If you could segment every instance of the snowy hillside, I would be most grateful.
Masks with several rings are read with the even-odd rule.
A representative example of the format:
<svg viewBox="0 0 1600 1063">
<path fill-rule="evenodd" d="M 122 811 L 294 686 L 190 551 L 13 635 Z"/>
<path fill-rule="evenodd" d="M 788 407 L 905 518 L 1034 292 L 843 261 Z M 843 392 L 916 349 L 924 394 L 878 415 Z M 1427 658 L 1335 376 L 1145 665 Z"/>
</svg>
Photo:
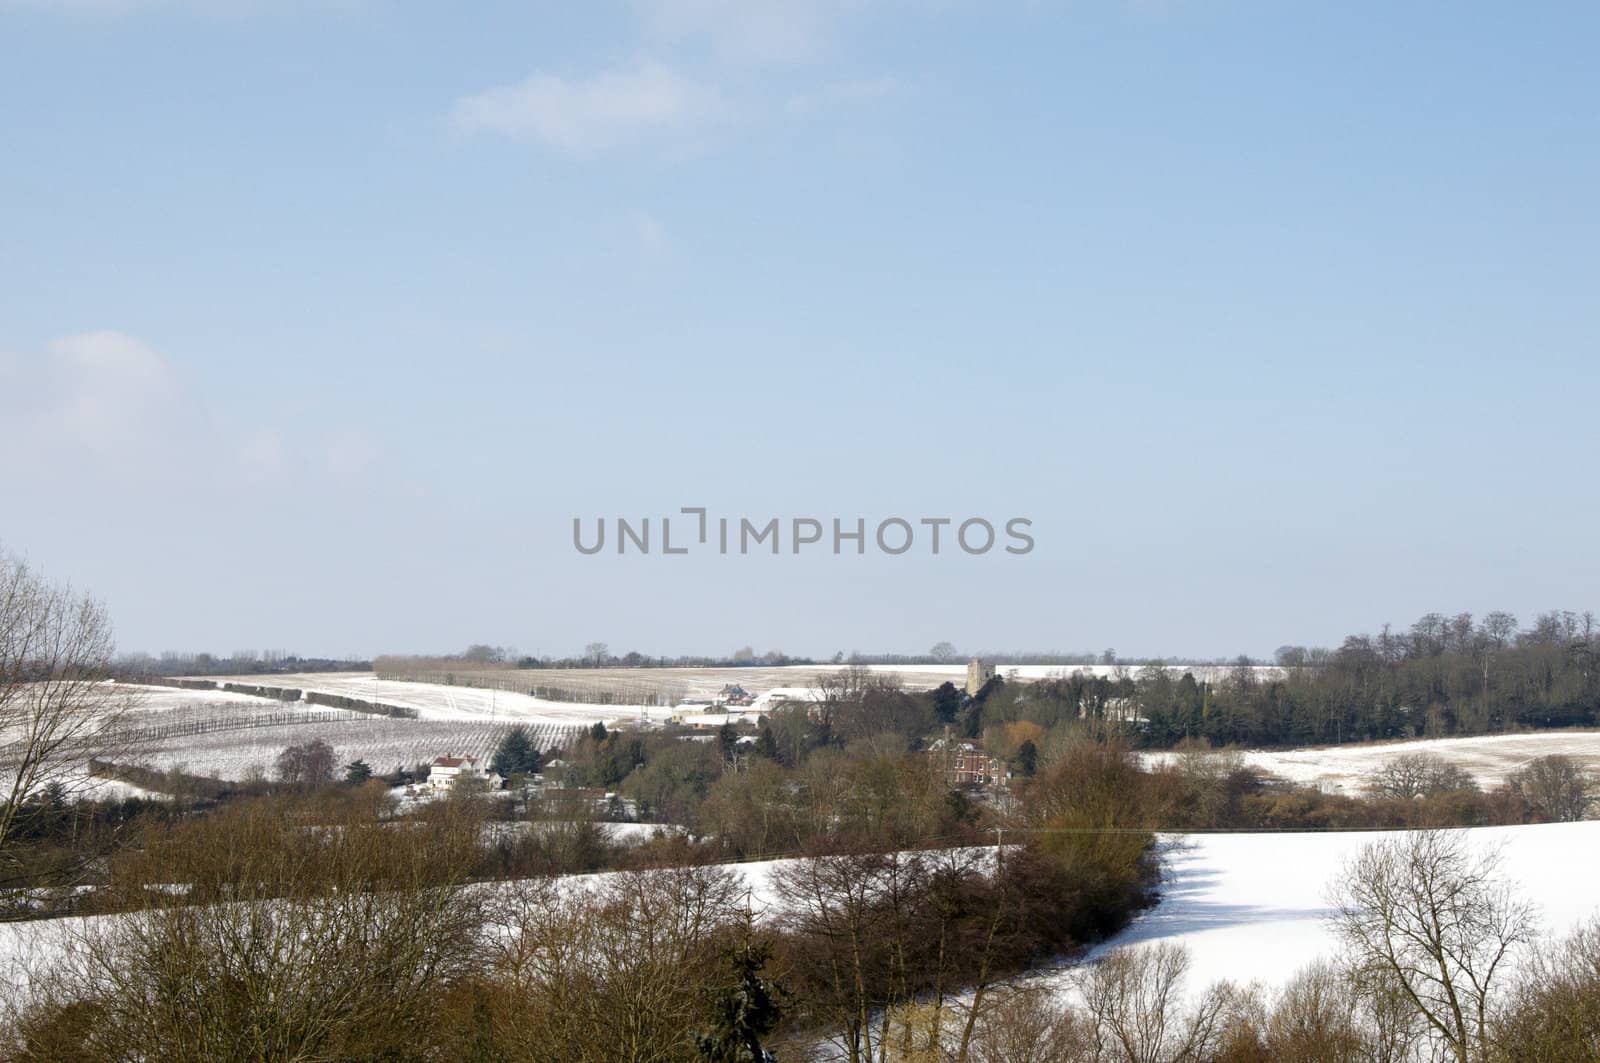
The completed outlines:
<svg viewBox="0 0 1600 1063">
<path fill-rule="evenodd" d="M 1278 986 L 1318 957 L 1333 957 L 1337 946 L 1323 921 L 1329 911 L 1325 893 L 1347 860 L 1363 846 L 1395 832 L 1188 835 L 1164 837 L 1166 870 L 1160 903 L 1104 948 L 1165 941 L 1189 947 L 1192 962 L 1187 989 L 1193 995 L 1219 979 Z M 1540 906 L 1544 932 L 1558 936 L 1600 912 L 1600 821 L 1578 823 L 1482 828 L 1465 832 L 1476 846 L 1501 847 L 1504 871 L 1522 896 Z M 1065 985 L 1064 974 L 1053 975 Z"/>
<path fill-rule="evenodd" d="M 420 720 L 495 720 L 556 727 L 639 719 L 641 710 L 638 706 L 585 704 L 551 701 L 509 691 L 460 686 L 379 679 L 372 672 L 358 673 L 313 673 L 264 676 L 212 677 L 218 682 L 260 683 L 356 698 L 416 709 Z M 664 719 L 670 710 L 659 708 L 651 710 L 653 718 Z"/>
<path fill-rule="evenodd" d="M 1358 793 L 1383 766 L 1401 755 L 1429 754 L 1468 771 L 1481 787 L 1488 788 L 1503 782 L 1508 775 L 1535 758 L 1555 754 L 1566 755 L 1600 772 L 1600 731 L 1576 731 L 1564 730 L 1287 750 L 1247 750 L 1242 753 L 1247 764 L 1286 779 L 1330 791 Z M 1177 755 L 1166 751 L 1141 754 L 1146 766 L 1169 762 Z"/>
</svg>

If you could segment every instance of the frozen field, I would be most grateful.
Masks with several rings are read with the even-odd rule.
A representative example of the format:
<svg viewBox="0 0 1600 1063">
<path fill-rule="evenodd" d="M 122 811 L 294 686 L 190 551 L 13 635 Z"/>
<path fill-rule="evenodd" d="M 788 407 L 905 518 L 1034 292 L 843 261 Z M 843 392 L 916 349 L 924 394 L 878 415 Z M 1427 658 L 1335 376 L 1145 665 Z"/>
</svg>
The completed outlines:
<svg viewBox="0 0 1600 1063">
<path fill-rule="evenodd" d="M 1329 910 L 1325 894 L 1345 863 L 1363 846 L 1396 832 L 1165 835 L 1162 898 L 1156 907 L 1138 917 L 1127 930 L 1096 950 L 1163 942 L 1185 945 L 1192 959 L 1185 991 L 1193 996 L 1220 980 L 1278 986 L 1316 959 L 1333 957 L 1337 946 L 1325 923 Z M 1475 845 L 1501 851 L 1504 871 L 1522 896 L 1538 905 L 1544 934 L 1553 938 L 1600 914 L 1600 896 L 1593 887 L 1600 875 L 1600 821 L 1474 829 L 1465 833 Z M 26 966 L 65 946 L 62 934 L 84 921 L 70 918 L 34 923 L 0 924 L 0 975 L 24 981 Z M 738 865 L 757 914 L 776 904 L 771 874 L 788 859 Z M 1070 992 L 1069 964 L 1034 974 L 1036 981 Z M 571 882 L 576 887 L 605 876 L 577 876 Z"/>
<path fill-rule="evenodd" d="M 815 688 L 821 677 L 839 672 L 845 665 L 808 665 L 702 668 L 493 669 L 475 670 L 464 668 L 452 672 L 459 685 L 444 688 L 454 691 L 498 686 L 501 691 L 527 691 L 536 687 L 566 690 L 587 698 L 604 695 L 621 704 L 636 705 L 645 702 L 670 705 L 686 698 L 714 697 L 726 684 L 737 684 L 753 695 L 771 694 L 781 690 L 803 691 Z M 963 662 L 943 665 L 867 665 L 869 671 L 896 675 L 909 689 L 932 689 L 947 681 L 963 684 L 968 666 Z M 1096 665 L 1025 665 L 999 667 L 999 673 L 1025 682 L 1082 672 L 1097 677 L 1138 673 L 1138 666 Z M 1176 665 L 1167 667 L 1178 676 L 1187 670 L 1203 681 L 1217 681 L 1233 670 L 1230 666 Z M 1282 674 L 1276 667 L 1252 668 L 1260 679 Z M 570 708 L 600 709 L 596 705 L 565 703 Z M 292 677 L 311 685 L 320 677 L 302 676 Z M 442 673 L 428 673 L 427 678 L 437 680 Z"/>
<path fill-rule="evenodd" d="M 166 794 L 146 789 L 125 781 L 89 775 L 85 766 L 76 766 L 69 770 L 61 773 L 56 778 L 73 799 L 104 801 L 121 801 L 131 798 L 150 800 L 166 800 Z"/>
<path fill-rule="evenodd" d="M 200 705 L 247 709 L 284 704 L 273 700 L 219 690 L 189 690 L 159 686 L 151 686 L 113 682 L 106 685 L 118 696 L 119 706 L 138 713 L 158 713 Z"/>
<path fill-rule="evenodd" d="M 1064 677 L 1079 673 L 1098 678 L 1114 677 L 1120 675 L 1136 676 L 1144 667 L 1137 665 L 999 665 L 996 672 L 1003 677 L 1026 681 Z M 964 681 L 968 665 L 961 663 L 945 665 L 869 665 L 871 671 L 897 674 L 911 688 L 932 688 L 946 681 L 954 682 L 959 687 Z M 1219 682 L 1236 670 L 1234 666 L 1212 665 L 1165 665 L 1164 669 L 1176 677 L 1189 672 L 1200 682 Z M 1282 669 L 1272 666 L 1251 666 L 1249 670 L 1258 679 L 1265 680 L 1282 677 Z"/>
<path fill-rule="evenodd" d="M 455 691 L 497 688 L 501 693 L 514 692 L 523 697 L 536 688 L 543 692 L 562 691 L 575 700 L 555 702 L 592 713 L 617 712 L 621 706 L 631 706 L 636 715 L 640 704 L 649 704 L 659 713 L 684 699 L 713 697 L 727 684 L 741 685 L 748 693 L 759 695 L 780 687 L 811 687 L 822 674 L 838 671 L 838 667 L 790 666 L 784 667 L 696 668 L 491 669 L 455 669 L 448 672 L 423 672 L 410 676 Z M 443 676 L 454 675 L 456 686 L 444 686 Z"/>
<path fill-rule="evenodd" d="M 1191 995 L 1220 980 L 1278 986 L 1314 960 L 1333 956 L 1337 946 L 1323 921 L 1330 912 L 1324 894 L 1347 860 L 1363 846 L 1394 833 L 1285 833 L 1167 836 L 1162 901 L 1104 948 L 1158 942 L 1180 943 L 1189 949 L 1192 963 L 1187 988 Z M 1504 871 L 1523 897 L 1539 905 L 1545 933 L 1558 936 L 1600 912 L 1600 821 L 1475 829 L 1465 832 L 1476 846 L 1501 848 Z"/>
<path fill-rule="evenodd" d="M 1243 750 L 1245 763 L 1286 779 L 1330 791 L 1358 793 L 1381 767 L 1399 756 L 1422 753 L 1436 756 L 1471 773 L 1482 788 L 1488 788 L 1503 782 L 1508 775 L 1537 757 L 1555 754 L 1567 755 L 1600 773 L 1600 731 L 1547 731 L 1539 732 L 1293 750 Z M 1159 752 L 1142 754 L 1145 763 L 1153 765 L 1171 761 L 1175 754 Z"/>
<path fill-rule="evenodd" d="M 177 768 L 190 774 L 239 781 L 259 771 L 270 778 L 275 760 L 286 746 L 321 739 L 333 747 L 340 767 L 361 758 L 377 773 L 387 773 L 398 767 L 408 769 L 443 755 L 469 755 L 487 760 L 511 722 L 480 719 L 459 721 L 389 719 L 350 713 L 348 719 L 329 723 L 302 723 L 189 735 L 154 741 L 138 751 L 136 763 L 161 770 Z M 529 726 L 535 745 L 544 751 L 569 739 L 577 729 L 550 725 Z"/>
<path fill-rule="evenodd" d="M 551 701 L 512 691 L 379 679 L 372 673 L 310 673 L 298 674 L 215 677 L 216 681 L 287 687 L 346 696 L 416 709 L 422 721 L 450 721 L 493 720 L 551 726 L 588 726 L 598 721 L 610 722 L 638 719 L 642 711 L 638 705 L 601 705 Z M 654 708 L 648 711 L 652 719 L 663 720 L 671 713 L 667 708 Z"/>
<path fill-rule="evenodd" d="M 129 696 L 129 710 L 118 720 L 118 741 L 101 756 L 117 763 L 236 781 L 261 773 L 270 777 L 276 757 L 288 746 L 320 739 L 334 747 L 340 767 L 360 758 L 379 774 L 451 754 L 487 757 L 510 725 L 526 725 L 537 747 L 544 750 L 564 744 L 589 718 L 572 723 L 539 717 L 463 712 L 453 715 L 446 712 L 417 719 L 392 718 L 310 704 L 211 690 L 191 690 L 118 684 Z M 149 796 L 137 788 L 113 780 L 84 779 L 74 792 L 100 797 Z M 332 693 L 350 692 L 329 687 Z"/>
</svg>

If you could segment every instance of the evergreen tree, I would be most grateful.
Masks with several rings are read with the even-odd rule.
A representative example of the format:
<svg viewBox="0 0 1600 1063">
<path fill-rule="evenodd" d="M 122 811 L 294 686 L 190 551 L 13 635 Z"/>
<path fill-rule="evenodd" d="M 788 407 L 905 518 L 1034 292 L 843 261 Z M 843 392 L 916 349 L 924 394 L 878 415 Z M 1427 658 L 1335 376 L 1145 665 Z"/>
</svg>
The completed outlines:
<svg viewBox="0 0 1600 1063">
<path fill-rule="evenodd" d="M 520 725 L 512 728 L 503 736 L 492 757 L 490 766 L 492 771 L 505 778 L 518 774 L 532 774 L 538 772 L 541 766 L 541 758 L 526 729 Z"/>
<path fill-rule="evenodd" d="M 368 781 L 373 775 L 372 769 L 364 760 L 358 759 L 347 765 L 345 772 L 345 780 L 349 785 L 359 786 Z"/>
<path fill-rule="evenodd" d="M 772 731 L 764 717 L 759 721 L 757 738 L 753 748 L 755 755 L 771 760 L 776 760 L 780 757 L 777 744 Z"/>
<path fill-rule="evenodd" d="M 770 954 L 766 945 L 752 945 L 747 936 L 744 943 L 728 955 L 733 980 L 714 991 L 711 1006 L 712 1017 L 710 1027 L 696 1036 L 696 1044 L 700 1057 L 710 1063 L 766 1063 L 773 1058 L 762 1046 L 761 1039 L 776 1027 L 781 1017 L 781 989 L 772 982 L 759 976 Z"/>
<path fill-rule="evenodd" d="M 1034 742 L 1030 739 L 1022 742 L 1018 749 L 1015 759 L 1016 767 L 1024 777 L 1033 777 L 1037 770 L 1037 748 Z"/>
<path fill-rule="evenodd" d="M 965 697 L 964 692 L 948 680 L 933 691 L 931 696 L 933 707 L 941 723 L 947 724 L 954 721 Z"/>
</svg>

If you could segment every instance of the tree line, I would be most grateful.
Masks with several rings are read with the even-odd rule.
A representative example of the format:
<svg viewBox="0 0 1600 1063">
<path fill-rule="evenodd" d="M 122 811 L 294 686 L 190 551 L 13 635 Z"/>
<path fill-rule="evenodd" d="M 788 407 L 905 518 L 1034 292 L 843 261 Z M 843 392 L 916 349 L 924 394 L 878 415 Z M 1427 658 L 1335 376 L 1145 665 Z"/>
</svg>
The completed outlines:
<svg viewBox="0 0 1600 1063">
<path fill-rule="evenodd" d="M 1122 876 L 1123 833 L 1070 830 L 1084 816 L 1103 822 L 1119 808 L 1117 762 L 1086 750 L 1081 761 L 1030 809 L 1037 822 L 1064 825 L 1005 845 L 915 852 L 840 852 L 786 861 L 754 881 L 724 864 L 645 864 L 594 879 L 529 876 L 485 891 L 469 877 L 485 846 L 482 803 L 452 798 L 396 824 L 379 789 L 357 789 L 250 800 L 205 817 L 169 821 L 114 859 L 115 916 L 62 925 L 34 951 L 0 1013 L 0 1054 L 19 1061 L 166 1059 L 526 1060 L 577 1063 L 799 1060 L 827 1054 L 856 1063 L 1388 1063 L 1447 1059 L 1465 1063 L 1580 1063 L 1600 1053 L 1600 924 L 1556 942 L 1541 937 L 1533 912 L 1506 884 L 1493 857 L 1457 832 L 1419 831 L 1365 845 L 1332 885 L 1329 924 L 1340 950 L 1281 985 L 1185 987 L 1189 959 L 1180 947 L 1157 944 L 1114 950 L 1071 969 L 1072 995 L 1048 991 L 1018 974 L 1116 931 L 1150 881 L 1146 856 L 1124 895 L 1094 889 Z"/>
<path fill-rule="evenodd" d="M 96 893 L 103 918 L 50 926 L 67 937 L 65 948 L 38 950 L 0 1031 L 4 1056 L 20 1060 L 336 1058 L 340 1059 L 733 1060 L 756 1045 L 832 1042 L 854 1060 L 880 1059 L 895 1035 L 882 1017 L 915 1001 L 987 992 L 1028 966 L 1116 931 L 1149 896 L 1154 872 L 1143 840 L 1107 849 L 1064 843 L 952 848 L 918 852 L 838 851 L 793 860 L 775 870 L 758 903 L 739 871 L 659 850 L 602 879 L 575 880 L 530 873 L 487 890 L 472 884 L 505 838 L 486 828 L 485 803 L 458 794 L 397 818 L 380 785 L 286 793 L 234 802 L 203 816 L 165 817 L 139 826 L 139 842 L 108 857 L 109 879 Z"/>
<path fill-rule="evenodd" d="M 1170 667 L 1150 666 L 1109 675 L 1070 674 L 1029 684 L 1000 682 L 969 708 L 966 731 L 975 737 L 989 724 L 1025 720 L 1047 727 L 1077 718 L 1123 734 L 1140 745 L 1163 749 L 1191 737 L 1220 745 L 1283 746 L 1490 733 L 1524 729 L 1600 725 L 1600 630 L 1591 614 L 1545 613 L 1524 629 L 1507 613 L 1491 613 L 1482 619 L 1429 613 L 1402 633 L 1386 627 L 1376 635 L 1350 635 L 1335 649 L 1284 646 L 1277 653 L 1278 671 L 1265 674 L 1243 658 L 1223 678 L 1209 682 Z"/>
</svg>

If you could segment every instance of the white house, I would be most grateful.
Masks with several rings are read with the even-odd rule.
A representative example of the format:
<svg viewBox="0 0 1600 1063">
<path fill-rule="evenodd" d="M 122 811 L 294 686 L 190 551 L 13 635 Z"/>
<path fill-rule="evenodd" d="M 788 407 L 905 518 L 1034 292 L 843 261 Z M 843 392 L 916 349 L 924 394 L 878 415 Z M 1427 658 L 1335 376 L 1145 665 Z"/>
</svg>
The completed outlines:
<svg viewBox="0 0 1600 1063">
<path fill-rule="evenodd" d="M 433 790 L 451 790 L 459 781 L 464 785 L 472 785 L 484 789 L 499 789 L 505 782 L 499 775 L 480 765 L 477 759 L 471 756 L 458 757 L 442 756 L 434 759 L 431 765 L 427 783 Z"/>
<path fill-rule="evenodd" d="M 737 725 L 746 722 L 753 722 L 759 718 L 758 714 L 730 712 L 722 708 L 702 713 L 692 712 L 675 712 L 670 719 L 671 723 L 695 729 L 716 729 L 730 723 Z"/>
</svg>

